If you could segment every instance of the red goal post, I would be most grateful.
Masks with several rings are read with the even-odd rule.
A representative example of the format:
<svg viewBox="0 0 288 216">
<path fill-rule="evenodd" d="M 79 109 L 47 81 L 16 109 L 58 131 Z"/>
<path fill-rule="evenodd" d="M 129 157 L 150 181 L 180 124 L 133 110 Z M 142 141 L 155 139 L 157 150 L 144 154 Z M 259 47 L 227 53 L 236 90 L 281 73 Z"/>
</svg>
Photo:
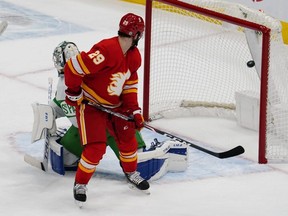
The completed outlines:
<svg viewBox="0 0 288 216">
<path fill-rule="evenodd" d="M 259 163 L 267 163 L 267 153 L 278 147 L 276 141 L 287 142 L 282 134 L 275 138 L 275 134 L 281 134 L 285 129 L 274 128 L 268 132 L 267 125 L 274 124 L 273 119 L 269 114 L 272 110 L 268 107 L 275 101 L 268 97 L 274 92 L 279 93 L 279 88 L 273 92 L 273 86 L 278 86 L 275 80 L 271 81 L 270 43 L 276 36 L 271 30 L 275 24 L 274 20 L 258 11 L 254 11 L 237 4 L 214 1 L 196 1 L 188 0 L 184 1 L 170 0 L 146 0 L 145 52 L 144 57 L 144 79 L 143 102 L 143 113 L 145 120 L 153 121 L 155 119 L 165 117 L 165 113 L 169 115 L 174 111 L 179 112 L 192 113 L 185 108 L 198 107 L 231 110 L 235 111 L 235 92 L 239 91 L 252 90 L 258 91 L 260 100 L 259 131 L 259 154 L 258 159 Z M 247 67 L 246 63 L 253 57 L 251 47 L 247 44 L 244 33 L 246 29 L 256 34 L 256 37 L 260 37 L 260 48 L 258 52 L 259 60 L 256 64 L 258 71 L 251 72 L 251 68 Z M 271 156 L 271 160 L 277 159 L 282 160 L 288 159 L 288 149 L 284 155 Z M 268 148 L 270 141 L 275 143 L 271 144 L 272 150 Z M 224 47 L 224 51 L 220 52 L 219 46 Z M 240 71 L 236 68 L 241 65 Z M 273 137 L 269 136 L 270 132 Z"/>
</svg>

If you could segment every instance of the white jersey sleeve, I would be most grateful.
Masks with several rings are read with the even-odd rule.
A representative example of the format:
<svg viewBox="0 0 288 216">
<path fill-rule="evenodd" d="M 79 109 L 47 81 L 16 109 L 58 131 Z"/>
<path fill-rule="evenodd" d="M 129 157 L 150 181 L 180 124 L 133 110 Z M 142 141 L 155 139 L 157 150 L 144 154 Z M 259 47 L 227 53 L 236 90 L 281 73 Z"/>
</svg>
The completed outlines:
<svg viewBox="0 0 288 216">
<path fill-rule="evenodd" d="M 67 104 L 65 101 L 66 94 L 65 93 L 66 88 L 67 88 L 64 81 L 64 76 L 60 76 L 58 82 L 57 86 L 57 90 L 53 103 L 51 101 L 51 104 L 55 110 L 57 114 L 57 117 L 64 117 L 66 116 L 72 124 L 76 127 L 78 127 L 77 122 L 75 110 L 75 107 L 73 107 Z M 55 106 L 56 104 L 57 108 Z"/>
</svg>

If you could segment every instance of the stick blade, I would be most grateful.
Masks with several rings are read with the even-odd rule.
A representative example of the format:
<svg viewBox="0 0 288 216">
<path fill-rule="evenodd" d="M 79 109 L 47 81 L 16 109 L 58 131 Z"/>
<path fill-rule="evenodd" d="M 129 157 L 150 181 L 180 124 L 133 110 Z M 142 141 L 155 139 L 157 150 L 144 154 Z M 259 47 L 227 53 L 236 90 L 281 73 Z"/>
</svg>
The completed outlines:
<svg viewBox="0 0 288 216">
<path fill-rule="evenodd" d="M 8 22 L 4 20 L 5 21 L 0 22 L 0 35 L 4 32 L 8 25 Z"/>
<path fill-rule="evenodd" d="M 221 159 L 229 158 L 232 157 L 240 155 L 244 153 L 245 151 L 245 149 L 241 146 L 236 146 L 236 147 L 232 149 L 225 152 L 218 153 L 218 157 Z"/>
<path fill-rule="evenodd" d="M 30 155 L 26 154 L 24 156 L 24 161 L 29 164 L 37 168 L 46 172 L 47 170 L 48 169 L 44 166 L 43 162 L 40 161 Z"/>
</svg>

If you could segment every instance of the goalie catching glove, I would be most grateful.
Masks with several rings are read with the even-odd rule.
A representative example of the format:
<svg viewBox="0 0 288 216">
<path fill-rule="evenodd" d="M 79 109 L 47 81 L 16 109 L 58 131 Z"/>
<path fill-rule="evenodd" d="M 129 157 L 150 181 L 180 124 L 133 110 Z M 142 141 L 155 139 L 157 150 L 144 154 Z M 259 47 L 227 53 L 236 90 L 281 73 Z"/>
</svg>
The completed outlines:
<svg viewBox="0 0 288 216">
<path fill-rule="evenodd" d="M 80 105 L 83 100 L 83 90 L 81 88 L 77 91 L 74 91 L 68 88 L 65 90 L 66 96 L 65 100 L 68 105 L 72 106 L 76 106 Z"/>
</svg>

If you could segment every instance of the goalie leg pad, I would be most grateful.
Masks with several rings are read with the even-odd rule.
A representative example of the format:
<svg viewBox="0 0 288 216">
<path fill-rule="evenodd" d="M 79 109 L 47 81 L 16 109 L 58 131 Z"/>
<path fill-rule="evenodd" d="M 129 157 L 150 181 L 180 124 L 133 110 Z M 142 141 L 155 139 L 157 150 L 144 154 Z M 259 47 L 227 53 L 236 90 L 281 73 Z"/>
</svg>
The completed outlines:
<svg viewBox="0 0 288 216">
<path fill-rule="evenodd" d="M 63 146 L 58 143 L 57 142 L 55 137 L 53 137 L 49 139 L 50 151 L 50 159 L 52 170 L 61 175 L 63 175 L 65 174 L 64 163 L 63 150 Z"/>
<path fill-rule="evenodd" d="M 168 171 L 173 172 L 181 172 L 185 171 L 188 167 L 188 152 L 187 145 L 183 143 L 178 142 L 173 140 L 168 140 L 170 141 L 166 141 L 170 144 L 170 148 L 168 152 L 169 153 L 168 162 L 168 168 L 167 166 Z"/>
<path fill-rule="evenodd" d="M 138 152 L 138 162 L 137 171 L 140 172 L 141 177 L 147 180 L 155 180 L 159 179 L 163 176 L 168 172 L 181 172 L 186 170 L 188 166 L 188 152 L 187 145 L 173 140 L 169 140 L 161 143 L 157 143 L 157 145 L 155 145 L 155 149 L 142 152 Z"/>
<path fill-rule="evenodd" d="M 65 171 L 76 171 L 77 169 L 79 158 L 67 150 L 60 144 L 56 141 L 58 137 L 52 137 L 49 139 L 50 151 L 50 159 L 52 170 L 61 175 L 65 175 Z"/>
<path fill-rule="evenodd" d="M 137 171 L 141 174 L 139 175 L 146 180 L 156 180 L 160 178 L 166 174 L 167 172 L 167 168 L 168 162 L 167 157 L 168 159 L 168 155 L 166 155 L 166 157 L 156 159 L 152 159 L 138 163 L 137 167 Z"/>
<path fill-rule="evenodd" d="M 169 155 L 168 152 L 170 148 L 170 143 L 165 142 L 161 142 L 163 143 L 158 144 L 155 149 L 150 151 L 150 150 L 138 153 L 138 160 L 137 171 L 140 172 L 141 177 L 147 180 L 152 179 L 150 180 L 155 180 L 160 178 L 167 173 L 168 159 Z"/>
<path fill-rule="evenodd" d="M 34 142 L 44 138 L 44 134 L 43 132 L 46 127 L 49 130 L 50 134 L 56 132 L 56 128 L 55 117 L 54 109 L 49 105 L 46 105 L 37 103 L 33 103 L 32 105 L 34 117 L 34 120 L 32 133 L 31 142 L 34 143 Z"/>
</svg>

